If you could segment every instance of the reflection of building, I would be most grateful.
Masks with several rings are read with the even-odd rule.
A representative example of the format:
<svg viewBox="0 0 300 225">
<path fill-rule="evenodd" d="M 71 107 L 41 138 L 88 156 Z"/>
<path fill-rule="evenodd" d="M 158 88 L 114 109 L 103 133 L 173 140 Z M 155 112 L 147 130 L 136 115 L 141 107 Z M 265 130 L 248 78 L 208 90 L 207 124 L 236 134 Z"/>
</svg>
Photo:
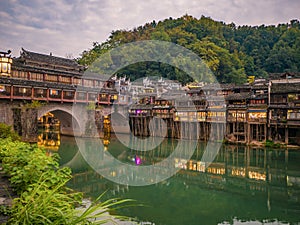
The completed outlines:
<svg viewBox="0 0 300 225">
<path fill-rule="evenodd" d="M 104 133 L 110 133 L 111 131 L 111 127 L 110 116 L 105 116 L 104 115 L 103 126 Z"/>
<path fill-rule="evenodd" d="M 176 184 L 180 183 L 186 185 L 201 188 L 212 190 L 221 190 L 230 193 L 238 193 L 237 198 L 246 194 L 249 198 L 258 199 L 260 195 L 267 201 L 268 207 L 285 202 L 287 206 L 292 204 L 293 210 L 299 210 L 300 192 L 299 194 L 300 178 L 299 164 L 296 159 L 300 154 L 293 155 L 296 152 L 285 150 L 271 150 L 238 146 L 227 146 L 221 148 L 214 161 L 207 167 L 208 163 L 202 160 L 203 153 L 204 149 L 197 149 L 191 161 L 183 156 L 174 159 L 174 164 L 161 164 L 161 173 L 168 172 L 168 168 L 181 168 L 174 179 L 174 177 L 167 181 L 157 184 L 156 188 L 170 182 L 171 184 L 176 178 Z M 73 182 L 76 183 L 75 187 L 80 187 L 82 190 L 99 191 L 108 183 L 97 174 L 93 174 L 92 170 L 85 173 L 75 175 Z M 144 160 L 154 160 L 150 163 L 161 161 L 173 151 L 163 148 L 155 152 L 142 155 Z M 121 167 L 112 169 L 104 166 L 103 170 L 111 170 L 111 175 L 117 177 L 123 177 L 131 179 L 131 175 Z M 132 154 L 132 152 L 125 151 L 127 155 L 117 158 L 126 160 L 127 156 Z M 149 169 L 149 176 L 145 175 L 144 180 L 153 175 L 154 170 Z M 125 154 L 124 151 L 119 154 L 121 155 Z"/>
<path fill-rule="evenodd" d="M 60 121 L 57 118 L 56 119 L 52 113 L 49 112 L 47 113 L 38 120 L 39 126 L 41 128 L 48 129 L 59 130 L 60 125 Z"/>
<path fill-rule="evenodd" d="M 39 134 L 38 139 L 38 146 L 45 148 L 47 150 L 58 151 L 58 150 L 60 146 L 60 133 L 58 132 L 52 131 L 54 132 L 48 131 L 46 132 L 42 132 L 44 133 Z"/>
<path fill-rule="evenodd" d="M 104 149 L 105 151 L 108 150 L 108 145 L 109 147 L 111 135 L 110 132 L 104 132 L 104 136 L 102 140 L 103 146 L 104 144 Z"/>
<path fill-rule="evenodd" d="M 185 158 L 175 158 L 175 167 L 183 169 L 177 175 L 187 179 L 188 184 L 196 184 L 201 186 L 224 190 L 236 193 L 246 193 L 257 194 L 268 193 L 267 198 L 269 206 L 272 198 L 272 204 L 276 201 L 280 202 L 285 201 L 289 204 L 295 204 L 299 206 L 300 194 L 299 196 L 300 179 L 299 166 L 298 161 L 292 158 L 294 155 L 292 150 L 290 155 L 288 150 L 269 150 L 265 149 L 236 146 L 225 146 L 218 154 L 213 162 L 206 168 L 207 163 L 201 160 L 202 155 L 187 161 Z"/>
</svg>

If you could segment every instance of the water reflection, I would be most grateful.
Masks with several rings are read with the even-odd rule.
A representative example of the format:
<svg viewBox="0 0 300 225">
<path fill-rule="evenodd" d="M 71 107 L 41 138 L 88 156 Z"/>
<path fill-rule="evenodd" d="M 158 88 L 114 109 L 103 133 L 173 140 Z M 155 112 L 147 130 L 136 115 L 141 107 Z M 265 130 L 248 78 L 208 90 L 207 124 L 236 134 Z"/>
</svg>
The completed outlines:
<svg viewBox="0 0 300 225">
<path fill-rule="evenodd" d="M 174 157 L 171 165 L 180 170 L 175 176 L 153 185 L 138 187 L 117 184 L 109 181 L 101 176 L 89 167 L 80 153 L 77 149 L 74 139 L 63 139 L 59 153 L 62 159 L 61 164 L 71 166 L 74 172 L 74 178 L 69 185 L 73 188 L 86 193 L 90 196 L 96 197 L 105 190 L 109 190 L 107 197 L 135 198 L 139 203 L 144 203 L 147 207 L 135 207 L 128 209 L 124 209 L 123 214 L 132 215 L 142 221 L 150 221 L 156 224 L 267 224 L 300 224 L 300 151 L 296 150 L 255 148 L 223 145 L 213 162 L 207 168 L 206 163 L 202 159 L 205 143 L 199 143 L 191 159 L 187 158 L 184 151 Z M 111 136 L 107 142 L 107 152 L 124 164 L 133 164 L 132 157 L 137 153 L 147 165 L 155 164 L 171 154 L 178 142 L 166 139 L 155 151 L 141 152 L 124 147 L 117 139 Z M 124 171 L 107 168 L 102 163 L 101 168 L 116 176 L 129 176 Z M 93 147 L 93 139 L 87 139 L 86 144 Z M 148 170 L 148 174 L 152 173 L 156 171 Z"/>
<path fill-rule="evenodd" d="M 43 130 L 43 131 L 39 133 L 38 138 L 38 146 L 43 147 L 48 150 L 53 151 L 58 151 L 61 143 L 60 139 L 60 135 L 59 130 Z"/>
</svg>

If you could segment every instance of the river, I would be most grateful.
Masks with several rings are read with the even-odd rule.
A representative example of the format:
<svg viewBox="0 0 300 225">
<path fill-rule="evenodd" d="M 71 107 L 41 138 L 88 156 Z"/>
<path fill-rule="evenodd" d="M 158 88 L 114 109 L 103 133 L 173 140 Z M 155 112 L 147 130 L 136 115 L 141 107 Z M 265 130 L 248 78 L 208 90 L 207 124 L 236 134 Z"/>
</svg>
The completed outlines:
<svg viewBox="0 0 300 225">
<path fill-rule="evenodd" d="M 106 198 L 114 197 L 135 199 L 140 206 L 130 207 L 123 209 L 119 213 L 136 218 L 141 224 L 172 225 L 195 225 L 201 224 L 205 225 L 228 224 L 300 224 L 300 149 L 273 149 L 228 145 L 222 145 L 214 158 L 214 160 L 207 168 L 203 162 L 203 157 L 206 144 L 201 142 L 197 144 L 190 159 L 187 158 L 186 154 L 176 155 L 172 166 L 178 170 L 175 174 L 156 183 L 151 177 L 153 173 L 151 167 L 171 156 L 178 144 L 176 140 L 165 139 L 155 150 L 143 152 L 126 147 L 115 137 L 110 137 L 102 141 L 104 148 L 103 152 L 96 152 L 96 154 L 108 155 L 127 165 L 138 168 L 143 167 L 150 168 L 148 175 L 144 175 L 146 181 L 151 180 L 152 184 L 144 186 L 130 186 L 132 173 L 128 174 L 124 168 L 122 178 L 126 173 L 128 183 L 112 181 L 102 176 L 102 171 L 109 171 L 111 178 L 118 177 L 121 170 L 111 167 L 107 168 L 102 164 L 102 170 L 95 171 L 90 160 L 96 157 L 95 152 L 89 153 L 94 156 L 87 160 L 86 153 L 79 150 L 75 138 L 62 136 L 59 140 L 60 145 L 57 151 L 61 158 L 60 165 L 71 167 L 74 177 L 68 185 L 73 189 L 84 192 L 87 197 L 96 198 L 106 190 Z M 98 141 L 91 139 L 83 140 L 91 151 L 98 146 L 93 144 Z M 136 159 L 137 155 L 142 163 L 138 166 Z M 159 174 L 155 174 L 157 178 Z"/>
</svg>

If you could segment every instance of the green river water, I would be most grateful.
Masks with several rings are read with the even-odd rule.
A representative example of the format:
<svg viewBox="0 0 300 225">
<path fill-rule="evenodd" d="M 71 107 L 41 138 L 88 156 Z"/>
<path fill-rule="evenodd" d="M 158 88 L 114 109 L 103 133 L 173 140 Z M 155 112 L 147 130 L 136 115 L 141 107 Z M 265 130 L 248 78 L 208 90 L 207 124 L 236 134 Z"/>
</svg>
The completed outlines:
<svg viewBox="0 0 300 225">
<path fill-rule="evenodd" d="M 140 206 L 126 208 L 118 213 L 134 217 L 142 224 L 183 225 L 201 224 L 205 225 L 228 224 L 300 224 L 300 149 L 272 149 L 225 145 L 221 147 L 214 160 L 207 168 L 203 167 L 202 157 L 204 153 L 205 143 L 199 143 L 194 150 L 194 153 L 190 160 L 185 158 L 185 153 L 175 159 L 173 167 L 181 168 L 176 174 L 157 183 L 145 186 L 134 186 L 113 182 L 101 176 L 101 172 L 95 172 L 86 161 L 78 147 L 74 138 L 70 137 L 61 137 L 58 153 L 61 157 L 60 165 L 71 167 L 75 178 L 69 184 L 71 188 L 84 192 L 87 197 L 95 198 L 106 190 L 106 198 L 114 197 L 135 199 Z M 115 137 L 111 137 L 106 144 L 104 152 L 90 154 L 109 154 L 122 163 L 139 167 L 153 165 L 170 156 L 178 142 L 174 140 L 165 139 L 160 146 L 151 151 L 143 152 L 127 148 Z M 86 139 L 86 145 L 92 150 L 97 147 L 92 139 Z M 113 168 L 103 168 L 110 171 L 111 176 L 117 176 L 120 171 Z M 136 166 L 133 160 L 137 154 L 143 163 Z M 127 171 L 123 171 L 123 178 Z M 99 157 L 95 155 L 95 160 Z M 126 175 L 130 177 L 131 173 Z"/>
</svg>

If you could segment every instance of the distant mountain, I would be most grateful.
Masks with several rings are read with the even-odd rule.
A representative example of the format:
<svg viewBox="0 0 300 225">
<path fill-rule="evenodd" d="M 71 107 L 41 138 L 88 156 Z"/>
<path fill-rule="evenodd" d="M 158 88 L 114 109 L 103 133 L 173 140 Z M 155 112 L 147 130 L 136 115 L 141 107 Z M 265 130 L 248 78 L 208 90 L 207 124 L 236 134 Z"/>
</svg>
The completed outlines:
<svg viewBox="0 0 300 225">
<path fill-rule="evenodd" d="M 268 73 L 295 72 L 300 72 L 300 24 L 299 20 L 292 20 L 287 24 L 252 26 L 237 26 L 233 23 L 227 24 L 203 16 L 199 19 L 193 17 L 189 15 L 185 15 L 177 19 L 169 18 L 163 21 L 147 23 L 143 26 L 138 27 L 131 30 L 117 30 L 112 32 L 107 41 L 101 43 L 95 42 L 92 49 L 84 51 L 78 61 L 81 64 L 88 66 L 92 64 L 98 57 L 109 50 L 127 43 L 143 40 L 160 40 L 172 42 L 191 50 L 204 60 L 219 82 L 224 83 L 242 83 L 247 80 L 247 76 L 266 77 Z M 117 75 L 125 75 L 133 80 L 137 78 L 149 75 L 156 75 L 178 80 L 184 84 L 192 80 L 185 73 L 177 68 L 162 63 L 144 62 L 128 66 L 116 72 Z M 115 60 L 110 57 L 111 63 Z"/>
</svg>

